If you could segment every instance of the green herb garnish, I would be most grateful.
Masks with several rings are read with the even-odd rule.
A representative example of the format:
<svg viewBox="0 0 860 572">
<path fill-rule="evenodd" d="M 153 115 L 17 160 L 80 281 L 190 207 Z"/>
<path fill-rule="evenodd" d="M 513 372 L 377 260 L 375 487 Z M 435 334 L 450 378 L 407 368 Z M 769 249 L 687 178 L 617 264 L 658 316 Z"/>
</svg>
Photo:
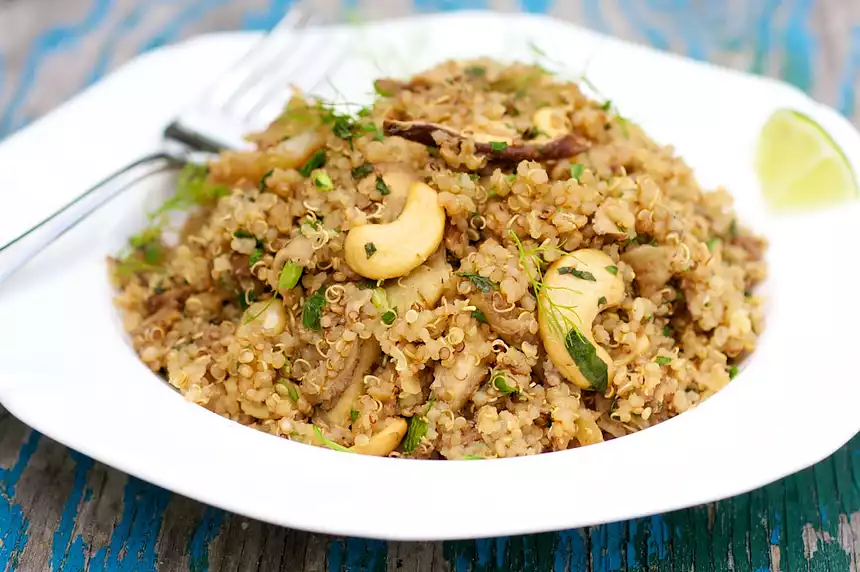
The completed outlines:
<svg viewBox="0 0 860 572">
<path fill-rule="evenodd" d="M 495 152 L 499 152 L 504 150 L 508 147 L 508 143 L 501 141 L 491 141 L 489 144 L 492 151 Z"/>
<path fill-rule="evenodd" d="M 610 100 L 606 100 L 601 106 L 600 108 L 605 111 L 608 111 L 612 109 L 612 101 Z"/>
<path fill-rule="evenodd" d="M 663 327 L 662 334 L 666 337 L 673 337 L 673 330 L 671 326 L 667 325 Z"/>
<path fill-rule="evenodd" d="M 299 170 L 299 173 L 304 177 L 309 177 L 314 170 L 321 168 L 326 164 L 326 152 L 323 150 L 318 150 L 313 154 Z"/>
<path fill-rule="evenodd" d="M 736 365 L 732 365 L 729 370 L 729 375 L 730 379 L 733 379 L 738 375 L 739 371 L 738 367 Z"/>
<path fill-rule="evenodd" d="M 278 290 L 289 290 L 293 288 L 298 284 L 303 272 L 303 267 L 292 261 L 287 261 L 282 270 L 279 276 L 278 283 Z"/>
<path fill-rule="evenodd" d="M 584 171 L 584 165 L 580 164 L 575 164 L 570 166 L 571 177 L 578 182 L 580 178 Z"/>
<path fill-rule="evenodd" d="M 418 415 L 415 415 L 410 418 L 407 431 L 403 441 L 403 447 L 405 452 L 409 454 L 413 453 L 420 444 L 427 432 L 428 426 L 427 422 Z"/>
<path fill-rule="evenodd" d="M 353 409 L 351 409 L 349 415 L 350 421 L 353 423 L 359 419 L 360 414 L 357 410 Z"/>
<path fill-rule="evenodd" d="M 557 270 L 559 274 L 569 274 L 581 279 L 591 281 L 596 281 L 596 279 L 592 273 L 585 271 L 580 271 L 572 267 L 561 267 Z"/>
<path fill-rule="evenodd" d="M 385 196 L 389 195 L 391 191 L 381 176 L 377 175 L 375 189 L 381 194 L 379 195 Z"/>
<path fill-rule="evenodd" d="M 308 297 L 303 306 L 302 313 L 302 324 L 305 328 L 318 331 L 322 328 L 320 322 L 323 310 L 326 305 L 325 292 L 326 288 L 324 285 L 312 295 Z"/>
<path fill-rule="evenodd" d="M 265 173 L 261 178 L 259 182 L 258 187 L 261 191 L 265 190 L 267 187 L 267 181 L 270 176 L 274 173 L 274 169 L 271 169 Z"/>
<path fill-rule="evenodd" d="M 361 165 L 352 169 L 351 173 L 352 177 L 356 180 L 362 179 L 372 173 L 374 169 L 373 165 L 366 162 Z"/>
<path fill-rule="evenodd" d="M 598 308 L 607 304 L 607 300 L 605 296 L 601 296 L 598 300 Z"/>
<path fill-rule="evenodd" d="M 729 236 L 733 238 L 737 236 L 738 232 L 738 228 L 737 221 L 736 219 L 732 219 L 729 229 Z"/>
<path fill-rule="evenodd" d="M 565 347 L 582 374 L 590 384 L 592 389 L 601 393 L 606 391 L 608 380 L 608 369 L 606 363 L 598 357 L 594 346 L 574 326 L 565 337 Z"/>
<path fill-rule="evenodd" d="M 493 376 L 492 380 L 492 384 L 495 389 L 504 394 L 513 394 L 517 393 L 517 388 L 508 384 L 504 373 L 498 372 Z"/>
<path fill-rule="evenodd" d="M 486 72 L 486 68 L 482 66 L 470 66 L 464 70 L 467 76 L 472 78 L 476 78 L 485 76 Z"/>
<path fill-rule="evenodd" d="M 298 402 L 299 398 L 299 394 L 297 389 L 291 384 L 288 384 L 288 392 L 289 396 L 294 402 Z"/>
<path fill-rule="evenodd" d="M 459 276 L 469 279 L 479 290 L 485 293 L 488 293 L 493 290 L 499 290 L 499 285 L 488 278 L 479 275 L 474 273 L 458 273 Z"/>
<path fill-rule="evenodd" d="M 613 275 L 617 275 L 618 270 L 617 266 L 611 265 L 604 268 Z"/>
<path fill-rule="evenodd" d="M 387 90 L 383 87 L 383 83 L 379 80 L 374 80 L 374 91 L 379 95 L 383 97 L 389 97 L 394 94 L 391 91 Z"/>
<path fill-rule="evenodd" d="M 390 325 L 394 322 L 397 317 L 397 313 L 393 310 L 389 310 L 384 312 L 381 316 L 382 322 L 386 325 Z"/>
<path fill-rule="evenodd" d="M 322 170 L 314 172 L 311 178 L 312 182 L 316 188 L 322 191 L 331 191 L 334 187 L 333 182 L 330 176 L 325 172 L 325 171 Z"/>
<path fill-rule="evenodd" d="M 249 258 L 249 267 L 252 267 L 263 258 L 264 252 L 262 248 L 256 248 Z"/>
<path fill-rule="evenodd" d="M 252 238 L 256 239 L 255 235 L 244 229 L 237 229 L 233 234 L 234 237 L 239 238 Z"/>
<path fill-rule="evenodd" d="M 364 249 L 366 254 L 366 256 L 368 259 L 372 257 L 377 251 L 377 248 L 374 243 L 370 242 L 364 245 Z"/>
<path fill-rule="evenodd" d="M 712 252 L 714 248 L 719 241 L 719 240 L 720 239 L 715 237 L 706 241 L 706 245 L 709 251 Z"/>
<path fill-rule="evenodd" d="M 662 366 L 663 365 L 667 365 L 672 362 L 672 358 L 671 357 L 663 356 L 657 356 L 655 359 L 656 363 Z"/>
<path fill-rule="evenodd" d="M 471 312 L 471 316 L 480 322 L 484 323 L 488 323 L 486 316 L 480 309 L 476 309 Z"/>
<path fill-rule="evenodd" d="M 314 426 L 314 431 L 318 439 L 322 442 L 324 446 L 336 451 L 343 452 L 352 453 L 351 450 L 325 437 L 321 430 L 316 426 Z"/>
<path fill-rule="evenodd" d="M 470 454 L 471 455 L 466 455 L 460 458 L 460 460 L 482 460 L 486 458 L 480 455 Z"/>
</svg>

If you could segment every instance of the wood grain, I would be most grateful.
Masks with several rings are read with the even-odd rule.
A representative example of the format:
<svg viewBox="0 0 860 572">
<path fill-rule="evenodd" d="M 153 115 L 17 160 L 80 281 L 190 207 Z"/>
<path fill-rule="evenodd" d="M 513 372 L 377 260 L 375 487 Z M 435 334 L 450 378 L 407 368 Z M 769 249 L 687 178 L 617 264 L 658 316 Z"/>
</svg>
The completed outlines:
<svg viewBox="0 0 860 572">
<path fill-rule="evenodd" d="M 440 570 L 467 571 L 690 571 L 764 570 L 860 571 L 860 436 L 817 466 L 746 495 L 703 507 L 584 529 L 518 537 L 442 543 L 393 543 L 310 534 L 262 524 L 197 503 L 127 476 L 69 450 L 21 425 L 0 407 L 0 570 L 187 571 L 434 572 Z M 373 16 L 403 15 L 415 10 L 478 8 L 548 12 L 597 30 L 692 57 L 787 80 L 857 121 L 856 95 L 860 86 L 860 3 L 843 0 L 564 0 L 365 0 L 345 3 Z M 288 0 L 0 0 L 0 138 L 22 127 L 141 52 L 203 32 L 228 29 L 267 29 L 289 4 Z M 468 508 L 453 511 L 454 518 L 468 518 Z M 273 494 L 284 494 L 284 487 L 273 485 Z"/>
</svg>

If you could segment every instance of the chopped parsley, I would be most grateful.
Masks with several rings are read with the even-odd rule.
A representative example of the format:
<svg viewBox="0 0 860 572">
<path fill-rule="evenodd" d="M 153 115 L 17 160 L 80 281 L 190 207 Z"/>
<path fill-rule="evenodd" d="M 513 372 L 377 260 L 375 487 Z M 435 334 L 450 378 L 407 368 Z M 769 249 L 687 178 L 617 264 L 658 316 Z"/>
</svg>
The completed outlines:
<svg viewBox="0 0 860 572">
<path fill-rule="evenodd" d="M 274 173 L 274 169 L 271 169 L 265 173 L 261 178 L 259 182 L 258 187 L 261 191 L 266 189 L 267 187 L 267 181 L 270 176 Z"/>
<path fill-rule="evenodd" d="M 428 426 L 427 422 L 418 415 L 415 415 L 410 418 L 407 431 L 403 441 L 403 447 L 405 452 L 409 454 L 413 453 L 421 443 L 427 432 Z"/>
<path fill-rule="evenodd" d="M 386 310 L 381 316 L 381 321 L 386 325 L 390 325 L 394 322 L 397 317 L 396 311 L 392 310 Z"/>
<path fill-rule="evenodd" d="M 364 245 L 364 251 L 365 249 L 366 256 L 368 259 L 372 257 L 377 251 L 377 248 L 374 243 L 370 242 L 369 242 Z"/>
<path fill-rule="evenodd" d="M 351 422 L 353 423 L 358 420 L 358 419 L 360 415 L 358 411 L 354 409 L 350 409 L 349 417 Z"/>
<path fill-rule="evenodd" d="M 655 359 L 656 363 L 662 366 L 663 365 L 667 365 L 672 362 L 672 358 L 671 357 L 663 356 L 657 356 Z"/>
<path fill-rule="evenodd" d="M 480 322 L 484 323 L 488 323 L 486 316 L 480 309 L 476 309 L 471 312 L 471 316 Z"/>
<path fill-rule="evenodd" d="M 706 241 L 706 245 L 708 249 L 708 250 L 712 252 L 714 248 L 719 241 L 719 238 L 716 238 L 716 237 Z"/>
<path fill-rule="evenodd" d="M 469 279 L 479 290 L 485 293 L 489 293 L 493 290 L 499 290 L 499 285 L 488 278 L 479 275 L 474 273 L 458 273 L 459 276 Z"/>
<path fill-rule="evenodd" d="M 611 100 L 606 100 L 601 106 L 600 108 L 605 111 L 609 111 L 611 110 L 613 105 Z"/>
<path fill-rule="evenodd" d="M 379 195 L 385 196 L 389 195 L 391 191 L 381 176 L 377 175 L 375 189 L 381 194 Z"/>
<path fill-rule="evenodd" d="M 249 267 L 252 267 L 263 258 L 264 252 L 262 248 L 256 248 L 249 258 Z"/>
<path fill-rule="evenodd" d="M 613 275 L 617 275 L 618 270 L 617 266 L 611 265 L 604 268 Z"/>
<path fill-rule="evenodd" d="M 604 306 L 607 304 L 607 300 L 605 296 L 601 296 L 598 300 L 598 307 Z"/>
<path fill-rule="evenodd" d="M 508 146 L 507 142 L 501 141 L 491 141 L 489 144 L 492 151 L 495 152 L 500 152 L 505 150 Z"/>
<path fill-rule="evenodd" d="M 287 261 L 282 270 L 279 276 L 278 283 L 278 290 L 289 290 L 293 288 L 298 284 L 303 272 L 303 267 L 292 261 Z"/>
<path fill-rule="evenodd" d="M 255 235 L 244 229 L 239 229 L 235 231 L 234 230 L 233 236 L 240 239 L 245 238 L 252 238 L 256 239 Z"/>
<path fill-rule="evenodd" d="M 323 310 L 326 305 L 325 292 L 326 288 L 324 285 L 312 295 L 308 297 L 303 306 L 302 313 L 302 324 L 305 328 L 318 331 L 322 328 L 320 323 Z"/>
<path fill-rule="evenodd" d="M 662 334 L 666 337 L 673 337 L 673 330 L 671 326 L 667 325 L 663 327 Z"/>
<path fill-rule="evenodd" d="M 326 164 L 326 152 L 323 150 L 318 150 L 311 156 L 299 170 L 300 174 L 305 177 L 309 177 L 314 170 L 321 168 Z"/>
<path fill-rule="evenodd" d="M 356 180 L 362 179 L 372 173 L 374 169 L 373 165 L 367 162 L 352 169 L 351 173 L 352 177 Z"/>
<path fill-rule="evenodd" d="M 331 191 L 334 187 L 333 182 L 331 178 L 324 170 L 314 172 L 311 178 L 312 182 L 316 188 L 322 191 Z"/>
<path fill-rule="evenodd" d="M 584 171 L 584 165 L 580 164 L 575 164 L 570 166 L 571 177 L 578 182 L 579 182 L 582 175 Z"/>
<path fill-rule="evenodd" d="M 608 369 L 606 363 L 598 357 L 594 345 L 574 327 L 567 334 L 564 341 L 566 349 L 583 376 L 591 384 L 591 389 L 602 393 L 606 391 L 608 380 Z"/>
<path fill-rule="evenodd" d="M 466 75 L 472 78 L 477 78 L 482 77 L 486 75 L 486 68 L 482 66 L 470 66 L 464 70 Z"/>
<path fill-rule="evenodd" d="M 500 372 L 494 375 L 492 379 L 492 384 L 495 389 L 504 394 L 513 394 L 517 393 L 517 388 L 508 384 L 504 373 Z"/>
<path fill-rule="evenodd" d="M 238 294 L 238 299 L 239 305 L 243 312 L 249 308 L 251 304 L 257 300 L 257 294 L 252 290 L 247 291 L 243 291 Z"/>
<path fill-rule="evenodd" d="M 730 379 L 733 379 L 738 375 L 739 371 L 737 366 L 736 365 L 732 365 L 729 370 L 729 375 Z"/>
<path fill-rule="evenodd" d="M 572 267 L 560 267 L 557 272 L 562 275 L 564 274 L 568 274 L 572 275 L 577 278 L 590 281 L 596 281 L 596 279 L 592 273 L 585 271 L 580 271 Z"/>
</svg>

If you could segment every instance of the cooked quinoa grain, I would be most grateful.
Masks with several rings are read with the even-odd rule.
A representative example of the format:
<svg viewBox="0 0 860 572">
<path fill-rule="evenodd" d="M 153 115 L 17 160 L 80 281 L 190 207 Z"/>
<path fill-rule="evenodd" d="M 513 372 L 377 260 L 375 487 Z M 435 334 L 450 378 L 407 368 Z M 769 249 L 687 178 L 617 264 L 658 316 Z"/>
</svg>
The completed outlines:
<svg viewBox="0 0 860 572">
<path fill-rule="evenodd" d="M 489 458 L 535 454 L 592 444 L 641 430 L 695 407 L 730 382 L 762 331 L 764 311 L 753 288 L 766 277 L 766 242 L 739 223 L 726 190 L 704 191 L 672 148 L 659 145 L 611 106 L 587 98 L 574 83 L 561 82 L 538 67 L 483 60 L 443 63 L 406 81 L 382 79 L 384 97 L 357 114 L 345 115 L 334 106 L 297 94 L 266 131 L 252 135 L 256 151 L 226 152 L 206 167 L 187 166 L 175 200 L 159 212 L 154 225 L 131 239 L 127 252 L 109 261 L 125 328 L 142 361 L 189 400 L 244 425 L 284 438 L 356 453 L 417 458 Z M 162 241 L 160 223 L 168 209 L 197 205 L 172 246 Z"/>
</svg>

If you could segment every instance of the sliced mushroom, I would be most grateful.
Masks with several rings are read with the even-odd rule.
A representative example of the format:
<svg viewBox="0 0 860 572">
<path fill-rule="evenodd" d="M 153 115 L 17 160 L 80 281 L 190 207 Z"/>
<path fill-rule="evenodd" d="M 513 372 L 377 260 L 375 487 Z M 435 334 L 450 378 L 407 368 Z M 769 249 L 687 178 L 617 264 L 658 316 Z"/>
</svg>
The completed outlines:
<svg viewBox="0 0 860 572">
<path fill-rule="evenodd" d="M 542 160 L 570 158 L 590 148 L 590 143 L 576 134 L 570 133 L 543 143 L 527 143 L 499 141 L 505 145 L 496 145 L 486 141 L 487 137 L 475 135 L 469 136 L 445 126 L 429 122 L 385 120 L 383 126 L 386 135 L 400 137 L 429 146 L 438 146 L 432 134 L 440 132 L 453 139 L 461 141 L 473 140 L 477 152 L 499 161 L 518 162 L 525 160 Z"/>
<path fill-rule="evenodd" d="M 391 307 L 396 309 L 401 316 L 407 311 L 417 305 L 424 309 L 432 308 L 441 297 L 445 284 L 452 274 L 452 269 L 446 258 L 444 248 L 440 248 L 425 263 L 414 270 L 405 277 L 385 287 L 388 302 Z"/>
<path fill-rule="evenodd" d="M 492 330 L 500 335 L 504 341 L 511 345 L 519 346 L 525 341 L 536 345 L 537 337 L 523 327 L 523 323 L 517 319 L 516 315 L 502 313 L 496 310 L 493 303 L 492 295 L 481 292 L 475 292 L 469 298 L 470 304 L 474 305 L 483 315 L 486 319 L 488 324 Z"/>
<path fill-rule="evenodd" d="M 473 342 L 467 340 L 462 350 L 456 354 L 453 364 L 448 367 L 444 366 L 440 363 L 436 365 L 434 372 L 435 378 L 431 386 L 434 393 L 440 401 L 447 403 L 452 411 L 457 412 L 464 406 L 474 392 L 481 384 L 489 374 L 489 370 L 485 365 L 486 356 L 481 355 Z"/>
<path fill-rule="evenodd" d="M 673 249 L 667 246 L 640 245 L 629 250 L 621 256 L 622 260 L 632 267 L 636 273 L 635 277 L 641 296 L 650 297 L 665 286 L 672 277 L 671 265 Z"/>
<path fill-rule="evenodd" d="M 373 364 L 377 360 L 380 351 L 379 346 L 374 338 L 363 342 L 358 352 L 358 358 L 353 368 L 341 375 L 350 379 L 349 383 L 328 411 L 323 413 L 323 417 L 331 426 L 348 427 L 350 411 L 361 396 L 365 393 L 364 377 L 370 370 Z"/>
</svg>

